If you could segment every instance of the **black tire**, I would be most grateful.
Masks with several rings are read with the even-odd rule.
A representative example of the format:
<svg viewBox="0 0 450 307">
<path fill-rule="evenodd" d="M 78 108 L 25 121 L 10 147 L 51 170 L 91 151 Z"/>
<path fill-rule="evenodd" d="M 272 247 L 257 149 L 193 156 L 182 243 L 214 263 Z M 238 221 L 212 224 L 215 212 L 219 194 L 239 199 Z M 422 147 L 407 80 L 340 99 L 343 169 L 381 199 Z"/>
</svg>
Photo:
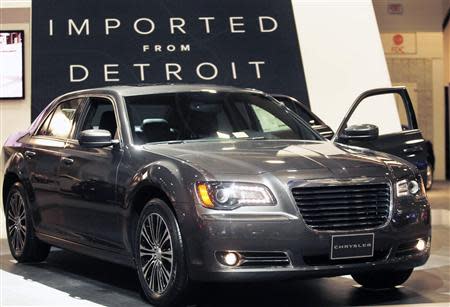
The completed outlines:
<svg viewBox="0 0 450 307">
<path fill-rule="evenodd" d="M 51 246 L 41 241 L 36 237 L 31 215 L 31 209 L 29 199 L 25 189 L 21 183 L 16 182 L 9 191 L 6 203 L 5 211 L 6 219 L 6 230 L 9 247 L 12 255 L 19 263 L 38 262 L 44 261 L 48 256 Z"/>
<path fill-rule="evenodd" d="M 365 288 L 370 289 L 390 289 L 402 284 L 408 280 L 413 271 L 412 267 L 411 269 L 403 270 L 379 271 L 368 272 L 352 274 L 354 280 Z"/>
<path fill-rule="evenodd" d="M 174 214 L 168 204 L 160 199 L 151 199 L 144 207 L 140 215 L 134 241 L 134 251 L 138 276 L 141 286 L 142 294 L 152 305 L 159 306 L 176 306 L 182 303 L 189 283 L 182 238 L 179 226 Z M 155 225 L 160 218 L 163 222 L 160 223 L 160 233 L 158 241 L 156 233 L 156 226 L 152 235 L 150 225 Z M 164 227 L 167 227 L 170 243 L 165 239 L 166 237 Z M 161 280 L 161 285 L 156 281 Z M 172 259 L 171 264 L 168 259 Z M 166 274 L 170 271 L 169 275 Z"/>
<path fill-rule="evenodd" d="M 430 190 L 431 189 L 433 184 L 434 170 L 430 162 L 428 162 L 426 174 L 426 177 L 424 178 L 425 182 L 424 182 L 426 190 Z"/>
</svg>

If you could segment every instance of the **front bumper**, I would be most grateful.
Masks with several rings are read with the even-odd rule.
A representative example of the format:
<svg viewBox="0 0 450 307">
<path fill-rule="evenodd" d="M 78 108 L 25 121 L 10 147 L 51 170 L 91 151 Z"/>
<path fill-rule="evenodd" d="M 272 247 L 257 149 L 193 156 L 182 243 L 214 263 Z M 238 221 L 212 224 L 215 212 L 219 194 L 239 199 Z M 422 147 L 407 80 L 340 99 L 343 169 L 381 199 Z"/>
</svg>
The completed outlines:
<svg viewBox="0 0 450 307">
<path fill-rule="evenodd" d="M 300 216 L 255 214 L 229 217 L 226 213 L 220 214 L 197 216 L 195 221 L 190 220 L 189 214 L 181 215 L 180 223 L 184 234 L 190 233 L 189 239 L 185 238 L 189 273 L 190 279 L 202 281 L 262 281 L 266 280 L 339 276 L 370 270 L 390 270 L 407 269 L 423 265 L 429 257 L 431 236 L 430 209 L 427 200 L 423 199 L 412 204 L 396 204 L 391 221 L 384 227 L 374 230 L 341 232 L 315 231 L 308 228 Z M 333 234 L 374 233 L 374 256 L 369 258 L 330 260 L 331 238 Z M 220 263 L 215 255 L 221 251 L 256 252 L 285 252 L 289 258 L 289 265 L 279 265 L 230 267 Z M 427 248 L 421 252 L 414 249 L 409 251 L 401 250 L 419 238 L 427 240 Z"/>
</svg>

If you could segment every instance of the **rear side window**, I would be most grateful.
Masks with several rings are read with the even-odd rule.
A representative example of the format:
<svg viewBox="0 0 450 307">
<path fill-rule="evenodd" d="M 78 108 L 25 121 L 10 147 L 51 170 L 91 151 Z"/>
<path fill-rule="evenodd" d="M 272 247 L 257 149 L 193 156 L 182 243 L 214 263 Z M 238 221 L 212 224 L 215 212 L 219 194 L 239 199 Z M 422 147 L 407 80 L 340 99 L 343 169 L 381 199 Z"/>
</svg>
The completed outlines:
<svg viewBox="0 0 450 307">
<path fill-rule="evenodd" d="M 44 136 L 48 136 L 62 138 L 68 138 L 72 129 L 74 117 L 77 110 L 82 100 L 81 98 L 79 99 L 67 100 L 58 105 L 54 111 L 48 116 L 39 130 L 37 135 Z"/>
</svg>

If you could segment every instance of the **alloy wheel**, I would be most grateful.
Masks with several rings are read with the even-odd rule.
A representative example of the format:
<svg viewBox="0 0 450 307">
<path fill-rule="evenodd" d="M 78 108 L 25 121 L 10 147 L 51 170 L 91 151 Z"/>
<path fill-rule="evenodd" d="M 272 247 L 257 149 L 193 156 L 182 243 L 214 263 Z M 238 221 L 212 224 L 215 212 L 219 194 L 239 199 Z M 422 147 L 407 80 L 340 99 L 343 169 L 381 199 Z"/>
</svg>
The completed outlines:
<svg viewBox="0 0 450 307">
<path fill-rule="evenodd" d="M 162 216 L 156 213 L 151 213 L 146 219 L 142 226 L 140 234 L 140 251 L 141 269 L 149 288 L 154 294 L 162 294 L 167 288 L 172 277 L 173 265 L 173 257 L 172 240 L 169 229 Z"/>
<path fill-rule="evenodd" d="M 9 200 L 9 203 L 7 215 L 7 228 L 10 242 L 13 249 L 16 254 L 22 254 L 25 244 L 27 227 L 26 229 L 26 212 L 24 200 L 19 192 L 15 192 L 17 193 L 12 194 Z"/>
</svg>

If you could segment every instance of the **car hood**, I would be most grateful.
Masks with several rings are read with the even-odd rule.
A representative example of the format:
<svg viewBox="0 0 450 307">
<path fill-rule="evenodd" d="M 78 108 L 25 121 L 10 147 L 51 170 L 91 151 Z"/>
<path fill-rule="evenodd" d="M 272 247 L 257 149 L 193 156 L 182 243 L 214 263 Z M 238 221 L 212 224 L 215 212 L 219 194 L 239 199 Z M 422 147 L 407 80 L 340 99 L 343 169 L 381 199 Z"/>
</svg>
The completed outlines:
<svg viewBox="0 0 450 307">
<path fill-rule="evenodd" d="M 377 168 L 380 174 L 386 174 L 387 165 L 382 158 L 372 151 L 337 145 L 328 141 L 265 140 L 232 140 L 228 141 L 208 141 L 190 142 L 178 144 L 145 144 L 142 148 L 151 152 L 180 160 L 210 174 L 233 174 L 254 175 L 269 172 L 274 173 L 289 170 L 315 170 L 322 169 L 334 174 L 346 175 L 350 169 Z"/>
</svg>

